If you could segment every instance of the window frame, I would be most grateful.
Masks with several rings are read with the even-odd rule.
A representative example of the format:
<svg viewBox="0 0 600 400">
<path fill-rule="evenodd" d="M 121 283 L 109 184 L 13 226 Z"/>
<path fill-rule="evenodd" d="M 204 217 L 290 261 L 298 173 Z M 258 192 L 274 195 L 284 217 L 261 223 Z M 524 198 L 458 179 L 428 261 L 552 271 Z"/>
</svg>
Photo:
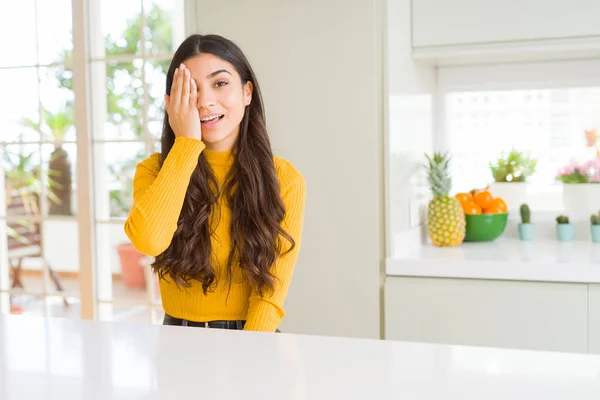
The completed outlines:
<svg viewBox="0 0 600 400">
<path fill-rule="evenodd" d="M 578 60 L 491 64 L 445 66 L 436 68 L 436 106 L 434 112 L 433 142 L 435 151 L 444 151 L 452 146 L 447 133 L 446 108 L 446 95 L 453 92 L 530 90 L 587 87 L 600 87 L 600 76 L 597 72 L 600 68 L 600 59 L 584 59 Z M 562 196 L 562 188 L 558 192 L 549 187 L 548 193 L 552 196 Z M 545 210 L 545 212 L 554 213 L 563 210 Z"/>
<path fill-rule="evenodd" d="M 77 147 L 76 161 L 73 165 L 77 177 L 73 184 L 77 189 L 76 204 L 77 214 L 71 217 L 62 217 L 42 216 L 39 220 L 64 220 L 75 221 L 78 228 L 78 242 L 70 245 L 79 247 L 79 295 L 82 319 L 97 320 L 100 306 L 104 303 L 119 306 L 141 305 L 148 306 L 150 316 L 154 316 L 157 306 L 152 294 L 156 291 L 151 279 L 146 289 L 148 302 L 141 304 L 124 303 L 119 301 L 101 302 L 98 295 L 97 249 L 96 231 L 99 224 L 122 224 L 125 218 L 97 218 L 95 210 L 95 201 L 101 193 L 96 193 L 94 164 L 104 161 L 95 159 L 95 146 L 99 143 L 108 143 L 131 142 L 143 144 L 148 155 L 154 152 L 156 140 L 148 131 L 148 93 L 144 90 L 144 104 L 142 112 L 143 137 L 131 139 L 109 139 L 94 137 L 94 131 L 104 124 L 106 110 L 98 106 L 106 103 L 105 90 L 98 90 L 98 83 L 93 80 L 93 63 L 100 61 L 104 63 L 111 61 L 128 62 L 138 59 L 149 61 L 171 59 L 173 52 L 155 55 L 149 54 L 134 54 L 115 57 L 100 56 L 93 51 L 103 51 L 103 37 L 100 22 L 100 0 L 71 0 L 73 43 L 73 59 L 64 65 L 72 69 L 75 114 L 74 125 L 76 136 L 75 141 L 67 141 L 63 143 L 75 143 Z M 197 8 L 195 0 L 183 0 L 183 15 L 177 16 L 183 26 L 174 27 L 185 37 L 197 30 Z M 10 294 L 29 294 L 22 291 L 17 293 L 4 286 L 8 284 L 8 267 L 6 257 L 0 257 L 0 271 L 7 272 L 0 277 L 4 284 L 0 289 L 0 312 L 8 313 Z M 70 295 L 45 291 L 34 295 L 46 299 L 52 297 L 66 297 Z M 21 66 L 35 68 L 62 65 L 56 63 L 40 65 Z M 140 36 L 144 46 L 144 15 L 143 11 Z M 53 142 L 42 139 L 30 143 L 38 145 Z M 146 70 L 142 69 L 143 84 L 147 88 L 148 84 L 144 78 Z M 3 142 L 1 145 L 27 143 L 31 142 Z M 5 248 L 4 243 L 0 243 L 0 255 Z M 143 10 L 144 0 L 138 0 Z M 44 289 L 48 278 L 44 275 Z M 7 220 L 12 219 L 7 216 L 0 219 Z M 1 176 L 0 184 L 4 184 L 4 180 Z"/>
</svg>

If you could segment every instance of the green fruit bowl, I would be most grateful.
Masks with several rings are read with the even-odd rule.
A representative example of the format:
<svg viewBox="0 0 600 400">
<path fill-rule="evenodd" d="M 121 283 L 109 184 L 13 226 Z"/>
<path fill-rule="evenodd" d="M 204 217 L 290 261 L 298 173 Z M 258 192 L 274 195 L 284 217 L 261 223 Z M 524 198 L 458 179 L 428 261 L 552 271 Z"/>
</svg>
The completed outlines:
<svg viewBox="0 0 600 400">
<path fill-rule="evenodd" d="M 466 219 L 466 227 L 465 242 L 483 242 L 495 240 L 503 234 L 507 225 L 508 217 L 508 213 L 503 213 L 501 214 L 489 214 L 469 215 L 465 215 Z"/>
</svg>

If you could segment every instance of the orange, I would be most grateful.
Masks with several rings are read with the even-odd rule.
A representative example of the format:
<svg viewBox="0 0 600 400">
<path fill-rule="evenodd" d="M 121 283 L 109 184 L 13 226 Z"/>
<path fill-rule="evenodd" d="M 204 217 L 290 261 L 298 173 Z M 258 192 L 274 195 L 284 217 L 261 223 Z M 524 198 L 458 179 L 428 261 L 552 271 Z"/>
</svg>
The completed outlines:
<svg viewBox="0 0 600 400">
<path fill-rule="evenodd" d="M 482 209 L 478 205 L 473 202 L 464 202 L 466 203 L 462 203 L 462 206 L 464 213 L 469 215 L 480 214 L 482 213 Z"/>
<path fill-rule="evenodd" d="M 478 192 L 474 195 L 474 201 L 477 205 L 483 209 L 489 208 L 492 204 L 493 198 L 492 194 L 487 190 L 483 190 Z"/>
<path fill-rule="evenodd" d="M 459 202 L 461 205 L 465 203 L 472 202 L 473 202 L 473 198 L 471 194 L 469 193 L 457 193 L 455 197 Z"/>
<path fill-rule="evenodd" d="M 483 190 L 481 189 L 473 188 L 475 189 L 472 189 L 469 193 L 473 196 L 479 192 Z"/>
<path fill-rule="evenodd" d="M 507 205 L 505 201 L 501 198 L 496 198 L 494 199 L 493 199 L 491 204 L 488 208 L 483 211 L 487 211 L 490 208 L 494 208 L 500 210 L 500 213 L 504 213 L 508 211 Z"/>
<path fill-rule="evenodd" d="M 501 214 L 506 212 L 507 211 L 503 211 L 503 209 L 497 206 L 493 206 L 484 210 L 484 214 Z"/>
</svg>

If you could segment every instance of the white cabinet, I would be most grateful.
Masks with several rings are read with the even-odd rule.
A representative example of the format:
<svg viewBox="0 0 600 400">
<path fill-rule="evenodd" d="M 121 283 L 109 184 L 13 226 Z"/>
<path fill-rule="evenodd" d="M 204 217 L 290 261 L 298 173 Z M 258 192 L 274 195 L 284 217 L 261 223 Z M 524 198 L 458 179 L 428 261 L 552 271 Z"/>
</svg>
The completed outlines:
<svg viewBox="0 0 600 400">
<path fill-rule="evenodd" d="M 586 352 L 588 331 L 587 318 L 588 296 L 588 284 L 505 281 L 406 277 L 388 277 L 385 286 L 385 339 L 424 342 L 572 352 Z M 600 291 L 597 291 L 598 307 L 600 311 Z"/>
<path fill-rule="evenodd" d="M 589 342 L 589 352 L 592 353 L 600 354 L 600 285 L 596 284 L 592 285 L 589 285 L 589 310 L 588 314 L 589 322 L 589 334 L 588 338 Z"/>
<path fill-rule="evenodd" d="M 543 40 L 568 39 L 584 39 L 600 35 L 600 1 L 596 0 L 466 0 L 412 0 L 412 24 L 413 44 L 414 48 L 434 46 L 453 46 L 481 44 L 532 42 Z"/>
</svg>

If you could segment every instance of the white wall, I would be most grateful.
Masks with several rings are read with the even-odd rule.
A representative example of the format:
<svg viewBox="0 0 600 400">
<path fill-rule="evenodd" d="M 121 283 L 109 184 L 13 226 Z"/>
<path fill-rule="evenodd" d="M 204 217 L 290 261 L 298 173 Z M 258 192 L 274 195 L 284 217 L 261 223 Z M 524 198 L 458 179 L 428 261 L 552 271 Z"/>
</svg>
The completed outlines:
<svg viewBox="0 0 600 400">
<path fill-rule="evenodd" d="M 247 55 L 258 77 L 266 104 L 268 125 L 275 153 L 291 161 L 304 175 L 307 185 L 307 200 L 302 250 L 285 307 L 287 314 L 281 329 L 287 332 L 374 338 L 380 337 L 380 266 L 382 258 L 381 211 L 382 174 L 381 125 L 381 45 L 380 0 L 283 1 L 279 0 L 224 0 L 217 2 L 198 0 L 198 32 L 221 34 L 235 41 Z"/>
<path fill-rule="evenodd" d="M 435 104 L 435 90 L 436 80 L 435 69 L 429 65 L 415 63 L 412 58 L 410 0 L 387 0 L 387 43 L 386 48 L 388 128 L 387 141 L 388 173 L 386 177 L 388 199 L 386 220 L 388 221 L 388 256 L 393 256 L 403 244 L 403 232 L 420 224 L 419 209 L 425 205 L 429 191 L 425 184 L 420 166 L 424 161 L 424 152 L 430 153 L 433 148 L 433 120 Z"/>
</svg>

